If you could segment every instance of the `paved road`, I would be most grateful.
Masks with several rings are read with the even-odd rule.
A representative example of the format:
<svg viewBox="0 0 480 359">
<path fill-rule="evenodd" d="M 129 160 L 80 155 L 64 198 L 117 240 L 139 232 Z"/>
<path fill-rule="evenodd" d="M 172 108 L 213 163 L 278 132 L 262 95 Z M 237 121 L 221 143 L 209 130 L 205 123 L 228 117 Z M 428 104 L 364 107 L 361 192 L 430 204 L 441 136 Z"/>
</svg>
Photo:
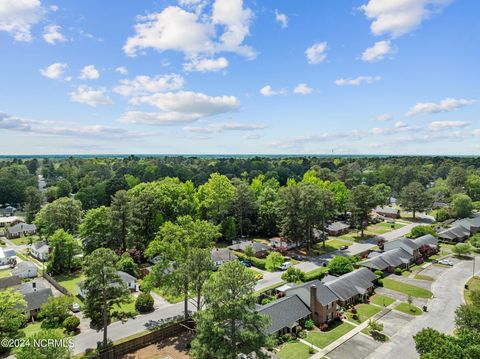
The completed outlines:
<svg viewBox="0 0 480 359">
<path fill-rule="evenodd" d="M 463 293 L 464 285 L 472 274 L 472 261 L 461 261 L 452 268 L 445 271 L 432 285 L 432 291 L 435 297 L 429 300 L 428 305 L 428 312 L 414 319 L 400 329 L 389 341 L 378 348 L 370 355 L 366 358 L 371 359 L 400 358 L 405 359 L 411 359 L 419 357 L 415 349 L 415 344 L 412 336 L 425 327 L 430 327 L 444 333 L 452 334 L 454 327 L 455 309 L 463 303 Z"/>
</svg>

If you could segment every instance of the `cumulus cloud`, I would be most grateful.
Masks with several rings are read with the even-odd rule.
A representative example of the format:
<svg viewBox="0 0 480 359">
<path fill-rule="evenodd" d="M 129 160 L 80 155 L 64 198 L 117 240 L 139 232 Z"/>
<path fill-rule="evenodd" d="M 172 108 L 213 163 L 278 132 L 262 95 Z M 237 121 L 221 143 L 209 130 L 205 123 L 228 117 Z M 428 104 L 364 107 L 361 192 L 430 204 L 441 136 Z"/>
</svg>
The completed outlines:
<svg viewBox="0 0 480 359">
<path fill-rule="evenodd" d="M 434 131 L 438 131 L 447 129 L 458 128 L 462 128 L 470 125 L 470 122 L 464 121 L 434 121 L 429 124 L 429 129 Z"/>
<path fill-rule="evenodd" d="M 383 122 L 389 121 L 392 120 L 392 115 L 387 113 L 379 115 L 376 117 L 376 121 Z"/>
<path fill-rule="evenodd" d="M 374 82 L 379 81 L 382 79 L 380 76 L 373 76 L 375 77 L 369 76 L 358 76 L 360 77 L 344 79 L 339 79 L 335 80 L 335 84 L 338 86 L 357 86 L 362 84 L 363 83 L 370 84 Z"/>
<path fill-rule="evenodd" d="M 4 31 L 13 36 L 16 41 L 21 41 L 28 42 L 32 40 L 31 28 L 41 20 L 44 10 L 41 5 L 40 0 L 2 0 L 0 3 L 0 31 Z"/>
<path fill-rule="evenodd" d="M 115 67 L 115 72 L 116 72 L 122 75 L 127 75 L 128 73 L 128 69 L 124 66 L 120 66 L 116 68 Z"/>
<path fill-rule="evenodd" d="M 198 133 L 220 133 L 226 131 L 252 131 L 265 129 L 267 126 L 263 124 L 250 124 L 235 122 L 230 122 L 228 123 L 221 123 L 211 124 L 207 126 L 203 127 L 186 127 L 184 128 L 186 131 Z"/>
<path fill-rule="evenodd" d="M 197 7 L 195 13 L 176 6 L 169 6 L 160 12 L 138 17 L 134 35 L 128 38 L 123 48 L 124 52 L 129 56 L 136 56 L 139 50 L 154 49 L 160 52 L 171 50 L 182 52 L 188 59 L 200 56 L 210 56 L 216 53 L 225 51 L 241 54 L 249 58 L 255 57 L 255 51 L 249 46 L 243 44 L 244 40 L 249 34 L 249 26 L 254 13 L 249 9 L 243 7 L 243 0 L 215 0 L 210 14 L 203 12 L 203 6 Z M 187 5 L 184 1 L 179 4 Z"/>
<path fill-rule="evenodd" d="M 181 91 L 177 92 L 157 93 L 150 95 L 136 97 L 130 100 L 130 103 L 136 105 L 145 104 L 156 107 L 164 112 L 159 113 L 135 111 L 130 111 L 122 116 L 121 121 L 131 123 L 141 123 L 153 125 L 168 125 L 182 123 L 193 122 L 203 118 L 236 111 L 239 106 L 239 100 L 234 96 L 218 96 L 214 97 L 199 93 L 188 91 Z"/>
<path fill-rule="evenodd" d="M 82 86 L 78 86 L 76 90 L 70 93 L 70 97 L 72 101 L 80 103 L 89 105 L 90 106 L 95 107 L 99 105 L 109 105 L 114 103 L 112 101 L 106 93 L 106 89 L 102 88 L 95 89 L 91 87 L 84 85 L 80 85 Z"/>
<path fill-rule="evenodd" d="M 53 45 L 57 43 L 58 42 L 66 42 L 67 40 L 61 32 L 61 26 L 52 24 L 50 25 L 45 26 L 43 36 L 44 40 L 48 43 Z"/>
<path fill-rule="evenodd" d="M 313 88 L 304 83 L 301 83 L 296 86 L 293 91 L 295 94 L 306 95 L 311 94 L 314 90 Z"/>
<path fill-rule="evenodd" d="M 137 76 L 133 79 L 129 80 L 127 79 L 120 80 L 120 85 L 115 87 L 113 91 L 125 97 L 144 95 L 150 93 L 172 91 L 181 89 L 184 85 L 184 79 L 182 76 L 175 74 L 168 74 L 166 75 L 159 75 L 154 77 L 146 76 Z"/>
<path fill-rule="evenodd" d="M 468 99 L 464 99 L 446 98 L 438 103 L 426 102 L 421 102 L 417 103 L 412 107 L 409 110 L 406 114 L 409 118 L 417 115 L 434 114 L 434 113 L 447 112 L 452 110 L 470 105 L 476 102 L 476 100 Z"/>
<path fill-rule="evenodd" d="M 372 47 L 366 49 L 363 53 L 361 57 L 363 61 L 370 62 L 375 62 L 384 59 L 388 55 L 394 54 L 394 49 L 393 49 L 389 40 L 382 40 L 384 41 L 379 41 L 375 43 Z"/>
<path fill-rule="evenodd" d="M 283 89 L 275 90 L 269 85 L 267 85 L 260 89 L 260 93 L 264 96 L 268 97 L 270 96 L 281 95 L 286 93 L 286 90 Z"/>
<path fill-rule="evenodd" d="M 34 134 L 57 136 L 64 136 L 84 138 L 96 138 L 113 139 L 142 137 L 143 135 L 137 132 L 133 132 L 123 129 L 114 127 L 98 125 L 78 126 L 72 123 L 57 121 L 44 121 L 21 118 L 2 113 L 0 113 L 0 129 L 4 129 L 16 131 L 27 132 Z"/>
<path fill-rule="evenodd" d="M 188 62 L 183 65 L 184 71 L 195 72 L 216 72 L 227 68 L 229 64 L 228 60 L 224 57 L 218 57 L 220 58 L 212 59 L 205 58 L 201 59 L 193 58 Z"/>
<path fill-rule="evenodd" d="M 100 77 L 100 73 L 99 72 L 95 67 L 94 65 L 87 65 L 89 66 L 85 66 L 81 71 L 80 75 L 80 79 L 87 80 L 95 80 L 99 78 Z"/>
<path fill-rule="evenodd" d="M 68 67 L 68 65 L 64 63 L 53 63 L 45 68 L 40 70 L 41 75 L 48 78 L 53 79 L 61 79 L 65 72 Z"/>
<path fill-rule="evenodd" d="M 371 30 L 374 35 L 380 35 L 387 34 L 395 38 L 405 34 L 417 28 L 422 22 L 433 14 L 441 10 L 453 0 L 369 0 L 368 3 L 360 7 L 367 17 L 372 20 Z"/>
<path fill-rule="evenodd" d="M 288 18 L 286 14 L 278 12 L 277 8 L 275 11 L 275 18 L 278 23 L 280 23 L 281 27 L 283 28 L 287 28 L 288 26 Z"/>
<path fill-rule="evenodd" d="M 326 53 L 325 53 L 327 49 L 327 42 L 318 42 L 320 43 L 316 43 L 307 49 L 305 52 L 307 59 L 310 64 L 317 64 L 323 62 L 327 57 Z"/>
</svg>

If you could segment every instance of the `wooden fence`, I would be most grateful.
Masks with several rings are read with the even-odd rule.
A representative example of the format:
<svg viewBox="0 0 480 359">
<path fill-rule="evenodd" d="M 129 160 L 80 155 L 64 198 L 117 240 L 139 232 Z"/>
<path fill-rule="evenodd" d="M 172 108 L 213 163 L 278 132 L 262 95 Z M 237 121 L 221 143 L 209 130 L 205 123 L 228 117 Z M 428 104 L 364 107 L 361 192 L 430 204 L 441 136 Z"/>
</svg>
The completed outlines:
<svg viewBox="0 0 480 359">
<path fill-rule="evenodd" d="M 44 278 L 54 287 L 60 292 L 65 295 L 69 295 L 70 294 L 67 289 L 60 284 L 52 277 L 46 273 L 44 271 L 43 275 L 43 279 Z"/>
<path fill-rule="evenodd" d="M 163 340 L 186 332 L 194 330 L 194 322 L 191 320 L 183 320 L 183 321 L 170 324 L 162 328 L 160 328 L 140 337 L 132 339 L 108 348 L 99 352 L 96 357 L 100 359 L 116 359 L 122 356 Z"/>
</svg>

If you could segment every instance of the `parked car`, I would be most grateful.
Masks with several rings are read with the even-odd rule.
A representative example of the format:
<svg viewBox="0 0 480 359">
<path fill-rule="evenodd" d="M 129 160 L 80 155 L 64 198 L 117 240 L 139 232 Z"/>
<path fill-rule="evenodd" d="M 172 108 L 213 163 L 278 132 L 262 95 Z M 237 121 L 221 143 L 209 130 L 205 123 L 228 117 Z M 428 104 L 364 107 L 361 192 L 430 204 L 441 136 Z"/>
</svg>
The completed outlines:
<svg viewBox="0 0 480 359">
<path fill-rule="evenodd" d="M 283 271 L 284 271 L 288 269 L 288 268 L 292 266 L 292 263 L 288 261 L 285 262 L 278 268 Z"/>
<path fill-rule="evenodd" d="M 452 266 L 455 264 L 451 261 L 446 259 L 442 259 L 444 260 L 439 260 L 438 263 L 443 265 Z"/>
<path fill-rule="evenodd" d="M 303 261 L 307 259 L 307 257 L 302 255 L 292 255 L 291 258 L 299 261 Z"/>
<path fill-rule="evenodd" d="M 344 245 L 340 247 L 340 250 L 345 250 L 349 248 L 349 246 L 348 245 Z"/>
<path fill-rule="evenodd" d="M 79 312 L 80 310 L 80 305 L 78 303 L 74 302 L 72 305 L 72 312 Z"/>
<path fill-rule="evenodd" d="M 250 267 L 252 266 L 250 262 L 246 260 L 241 260 L 240 263 L 244 265 L 246 267 Z"/>
</svg>

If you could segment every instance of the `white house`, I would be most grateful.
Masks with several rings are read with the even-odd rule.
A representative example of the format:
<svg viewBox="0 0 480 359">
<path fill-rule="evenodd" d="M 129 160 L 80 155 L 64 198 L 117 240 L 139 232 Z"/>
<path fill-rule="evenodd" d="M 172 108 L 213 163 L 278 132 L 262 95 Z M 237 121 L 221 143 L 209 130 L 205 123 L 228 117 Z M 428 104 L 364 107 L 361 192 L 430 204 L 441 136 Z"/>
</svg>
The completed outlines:
<svg viewBox="0 0 480 359">
<path fill-rule="evenodd" d="M 47 243 L 47 241 L 43 240 L 42 241 L 36 242 L 31 245 L 30 250 L 30 254 L 34 257 L 42 261 L 46 261 L 48 258 L 49 251 L 50 249 Z"/>
<path fill-rule="evenodd" d="M 0 248 L 0 266 L 10 265 L 12 262 L 12 261 L 16 260 L 16 254 L 15 250 L 11 249 L 4 249 Z"/>
<path fill-rule="evenodd" d="M 28 261 L 23 261 L 19 263 L 18 263 L 16 267 L 12 271 L 12 275 L 15 275 L 21 278 L 32 278 L 37 277 L 37 268 L 32 262 Z"/>
<path fill-rule="evenodd" d="M 126 273 L 122 271 L 117 271 L 117 274 L 126 285 L 129 290 L 133 292 L 137 290 L 137 282 L 136 278 L 127 273 Z M 82 281 L 76 283 L 77 288 L 79 296 L 85 298 L 87 294 L 85 290 L 82 286 L 84 282 Z M 115 286 L 116 284 L 115 283 L 111 286 Z"/>
<path fill-rule="evenodd" d="M 269 241 L 271 248 L 285 248 L 288 250 L 295 248 L 298 245 L 294 242 L 291 242 L 287 241 L 282 238 L 278 237 L 274 237 L 274 238 L 269 239 Z"/>
</svg>

